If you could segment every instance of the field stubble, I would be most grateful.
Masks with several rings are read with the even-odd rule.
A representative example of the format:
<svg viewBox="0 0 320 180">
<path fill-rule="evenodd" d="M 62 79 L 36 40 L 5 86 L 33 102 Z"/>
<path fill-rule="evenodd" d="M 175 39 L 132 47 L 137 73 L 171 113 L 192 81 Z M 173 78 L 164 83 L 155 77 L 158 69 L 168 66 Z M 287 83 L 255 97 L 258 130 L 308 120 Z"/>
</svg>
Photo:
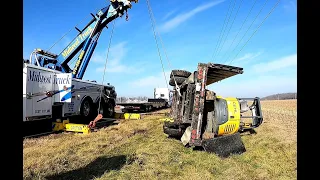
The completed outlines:
<svg viewBox="0 0 320 180">
<path fill-rule="evenodd" d="M 247 150 L 243 155 L 234 155 L 226 159 L 222 159 L 213 154 L 186 148 L 178 141 L 174 139 L 168 139 L 162 130 L 163 121 L 161 121 L 162 115 L 148 115 L 142 120 L 123 120 L 117 125 L 110 126 L 102 129 L 97 132 L 86 135 L 71 133 L 56 134 L 34 139 L 25 139 L 23 143 L 23 179 L 30 179 L 153 179 L 240 179 L 296 179 L 297 171 L 297 146 L 297 121 L 296 117 L 297 113 L 296 100 L 282 100 L 278 101 L 261 101 L 264 118 L 264 123 L 256 129 L 257 134 L 245 134 L 241 135 Z"/>
</svg>

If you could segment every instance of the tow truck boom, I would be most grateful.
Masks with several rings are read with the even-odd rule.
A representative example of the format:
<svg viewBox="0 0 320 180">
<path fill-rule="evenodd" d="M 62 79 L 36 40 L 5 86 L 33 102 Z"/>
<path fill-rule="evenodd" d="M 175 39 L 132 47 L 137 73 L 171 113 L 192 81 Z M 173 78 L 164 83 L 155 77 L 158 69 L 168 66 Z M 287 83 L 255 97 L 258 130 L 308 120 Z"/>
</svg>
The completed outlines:
<svg viewBox="0 0 320 180">
<path fill-rule="evenodd" d="M 61 51 L 58 55 L 50 52 L 45 51 L 41 49 L 37 49 L 33 51 L 30 57 L 30 63 L 43 67 L 45 67 L 63 72 L 64 73 L 72 73 L 73 78 L 82 79 L 91 57 L 97 44 L 98 39 L 104 27 L 107 27 L 108 23 L 114 20 L 118 17 L 122 17 L 124 13 L 127 13 L 127 9 L 131 8 L 131 2 L 136 2 L 137 4 L 138 0 L 110 0 L 110 5 L 99 10 L 95 15 L 91 13 L 93 17 L 91 21 L 81 30 L 75 27 L 79 32 L 79 33 L 64 50 Z M 73 69 L 70 68 L 68 64 L 79 52 L 78 57 Z M 32 56 L 34 54 L 35 63 L 32 62 Z M 128 18 L 128 16 L 125 17 Z"/>
</svg>

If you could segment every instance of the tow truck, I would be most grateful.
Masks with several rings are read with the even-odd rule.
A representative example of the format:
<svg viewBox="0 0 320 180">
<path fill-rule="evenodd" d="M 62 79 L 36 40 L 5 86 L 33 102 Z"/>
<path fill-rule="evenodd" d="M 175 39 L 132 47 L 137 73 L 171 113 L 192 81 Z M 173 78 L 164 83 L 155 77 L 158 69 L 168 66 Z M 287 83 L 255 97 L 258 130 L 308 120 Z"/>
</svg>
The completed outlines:
<svg viewBox="0 0 320 180">
<path fill-rule="evenodd" d="M 139 0 L 110 0 L 110 5 L 99 10 L 96 14 L 92 14 L 92 19 L 83 29 L 75 28 L 79 33 L 70 43 L 67 47 L 57 54 L 40 49 L 35 49 L 31 54 L 28 60 L 23 59 L 23 122 L 27 122 L 39 120 L 58 119 L 64 119 L 73 116 L 81 116 L 87 122 L 91 121 L 99 114 L 105 117 L 113 117 L 117 94 L 114 86 L 109 84 L 105 85 L 92 81 L 82 80 L 87 67 L 96 46 L 101 33 L 107 26 L 112 21 L 119 17 L 122 17 L 125 13 L 128 18 L 127 10 L 132 7 L 132 2 L 137 3 Z M 77 59 L 73 69 L 69 67 L 68 63 L 75 58 Z"/>
</svg>

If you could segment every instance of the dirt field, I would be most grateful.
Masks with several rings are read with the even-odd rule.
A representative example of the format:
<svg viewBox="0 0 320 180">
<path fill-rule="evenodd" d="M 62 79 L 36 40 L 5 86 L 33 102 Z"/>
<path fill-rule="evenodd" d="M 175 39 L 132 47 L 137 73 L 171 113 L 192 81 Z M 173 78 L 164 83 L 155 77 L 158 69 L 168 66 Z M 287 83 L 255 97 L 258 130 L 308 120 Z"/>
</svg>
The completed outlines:
<svg viewBox="0 0 320 180">
<path fill-rule="evenodd" d="M 286 179 L 290 180 L 296 179 L 297 171 L 297 118 L 297 100 L 279 100 L 277 101 L 262 101 L 262 107 L 264 118 L 264 123 L 256 129 L 257 133 L 252 135 L 246 134 L 242 136 L 247 152 L 241 155 L 235 155 L 225 159 L 221 159 L 215 155 L 186 148 L 178 141 L 174 139 L 168 139 L 162 130 L 162 116 L 156 115 L 151 115 L 141 120 L 131 120 L 123 121 L 117 125 L 110 126 L 88 135 L 69 133 L 56 134 L 34 139 L 26 139 L 23 143 L 23 179 L 121 179 L 193 179 L 198 180 L 213 179 L 228 179 L 232 180 L 243 179 L 259 179 L 274 180 Z"/>
</svg>

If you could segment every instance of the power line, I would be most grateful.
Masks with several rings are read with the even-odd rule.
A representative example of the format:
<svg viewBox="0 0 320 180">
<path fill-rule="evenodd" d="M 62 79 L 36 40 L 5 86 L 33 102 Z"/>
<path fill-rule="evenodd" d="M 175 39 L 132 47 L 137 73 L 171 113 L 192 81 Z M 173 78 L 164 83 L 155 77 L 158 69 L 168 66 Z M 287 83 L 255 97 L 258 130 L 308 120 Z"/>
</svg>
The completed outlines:
<svg viewBox="0 0 320 180">
<path fill-rule="evenodd" d="M 271 14 L 279 3 L 281 1 L 279 0 L 277 2 L 273 7 L 268 14 L 264 19 L 262 22 L 253 33 L 244 45 L 236 55 L 233 60 L 229 62 L 229 66 L 231 63 L 238 55 L 246 45 L 249 41 L 254 35 L 262 25 L 265 21 Z"/>
<path fill-rule="evenodd" d="M 250 10 L 245 19 L 240 28 L 232 42 L 230 46 L 229 47 L 229 48 L 228 47 L 225 53 L 222 57 L 222 58 L 225 57 L 226 53 L 227 53 L 230 47 L 232 47 L 233 44 L 235 40 L 239 34 L 243 26 L 247 20 L 247 19 L 251 13 L 252 10 L 257 1 L 258 0 L 255 0 L 255 1 Z"/>
<path fill-rule="evenodd" d="M 166 83 L 167 88 L 169 89 L 168 84 L 168 83 L 165 73 L 163 64 L 161 55 L 160 50 L 158 43 L 155 29 L 153 20 L 152 16 L 152 12 L 151 7 L 149 3 L 149 0 L 146 0 L 147 2 L 148 9 L 151 21 L 153 31 L 154 37 L 156 44 L 158 52 L 158 53 L 160 60 L 164 76 Z"/>
<path fill-rule="evenodd" d="M 236 46 L 229 55 L 228 58 L 223 62 L 227 62 L 229 60 L 230 56 L 232 53 L 238 46 L 249 30 L 260 14 L 268 1 L 269 0 L 266 0 L 264 4 L 257 15 L 256 16 L 254 20 L 252 22 L 249 27 L 246 31 L 245 33 L 240 40 Z"/>
<path fill-rule="evenodd" d="M 166 49 L 162 40 L 162 38 L 160 34 L 161 33 L 156 32 L 160 40 L 161 45 L 164 50 L 164 53 L 166 57 L 168 64 L 169 68 L 172 69 L 172 66 L 166 52 Z M 149 7 L 151 11 L 152 18 L 155 25 L 156 27 L 156 22 L 154 16 L 151 6 L 149 6 Z"/>
<path fill-rule="evenodd" d="M 231 1 L 230 1 L 228 9 L 225 17 L 223 25 L 220 31 L 219 37 L 215 48 L 213 52 L 211 60 L 212 59 L 213 61 L 213 58 L 217 49 L 219 41 L 220 41 L 221 35 L 224 28 L 225 23 L 228 15 L 229 14 L 229 10 L 231 6 Z"/>
<path fill-rule="evenodd" d="M 234 17 L 230 27 L 226 35 L 225 40 L 224 40 L 222 45 L 216 55 L 217 57 L 218 55 L 219 54 L 221 50 L 224 45 L 224 44 L 226 41 L 229 33 L 233 25 L 238 13 L 243 1 L 244 0 L 241 0 L 241 1 L 238 8 L 236 13 Z"/>
</svg>

